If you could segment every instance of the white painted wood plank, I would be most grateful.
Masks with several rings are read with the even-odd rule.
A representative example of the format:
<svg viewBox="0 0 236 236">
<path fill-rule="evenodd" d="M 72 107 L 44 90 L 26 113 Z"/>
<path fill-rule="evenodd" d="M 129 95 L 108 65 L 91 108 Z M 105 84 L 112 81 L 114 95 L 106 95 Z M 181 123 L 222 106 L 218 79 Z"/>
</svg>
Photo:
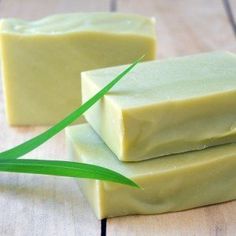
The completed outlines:
<svg viewBox="0 0 236 236">
<path fill-rule="evenodd" d="M 117 11 L 131 12 L 155 17 L 157 21 L 157 29 L 159 45 L 158 54 L 158 58 L 165 58 L 175 56 L 179 56 L 206 51 L 221 50 L 228 50 L 236 52 L 235 39 L 221 0 L 216 0 L 207 1 L 203 0 L 184 0 L 178 1 L 168 0 L 156 1 L 154 0 L 144 1 L 138 5 L 136 0 L 118 0 L 117 7 Z M 131 216 L 108 219 L 107 224 L 107 236 L 114 236 L 119 235 L 126 236 L 145 236 L 156 235 L 160 236 L 197 235 L 235 235 L 236 229 L 236 201 L 191 210 L 182 212 L 148 216 Z"/>
<path fill-rule="evenodd" d="M 77 180 L 68 178 L 40 176 L 41 175 L 8 174 L 0 173 L 0 236 L 43 236 L 47 235 L 68 236 L 89 235 L 94 236 L 100 235 L 100 221 L 96 219 L 86 200 L 78 189 Z M 83 1 L 73 0 L 50 0 L 46 1 L 32 0 L 0 0 L 0 17 L 17 17 L 27 19 L 36 19 L 51 14 L 66 12 L 89 11 L 105 11 L 109 10 L 109 0 L 96 1 L 90 0 Z M 4 113 L 4 105 L 2 91 L 2 86 L 0 86 L 0 149 L 1 151 L 14 146 L 32 137 L 46 129 L 46 127 L 39 128 L 29 127 L 13 128 L 7 126 Z M 42 146 L 26 156 L 30 157 L 44 159 L 66 159 L 64 136 L 63 132 Z"/>
</svg>

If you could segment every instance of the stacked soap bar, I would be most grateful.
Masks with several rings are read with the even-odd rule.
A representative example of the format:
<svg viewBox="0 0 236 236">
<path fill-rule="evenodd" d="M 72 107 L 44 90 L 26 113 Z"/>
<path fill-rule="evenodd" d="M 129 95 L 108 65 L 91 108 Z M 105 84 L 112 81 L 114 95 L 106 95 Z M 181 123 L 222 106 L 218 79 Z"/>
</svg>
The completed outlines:
<svg viewBox="0 0 236 236">
<path fill-rule="evenodd" d="M 156 50 L 155 27 L 155 23 L 152 19 L 141 16 L 115 13 L 96 13 L 84 14 L 68 14 L 51 16 L 37 21 L 31 22 L 14 19 L 5 19 L 0 21 L 0 49 L 7 117 L 8 123 L 12 125 L 45 125 L 52 124 L 58 121 L 81 105 L 81 87 L 80 75 L 81 71 L 89 70 L 104 67 L 130 63 L 145 53 L 145 60 L 151 60 L 155 58 Z"/>
<path fill-rule="evenodd" d="M 141 63 L 130 73 L 101 100 L 86 113 L 85 118 L 121 161 L 138 161 L 166 155 L 194 150 L 203 149 L 207 147 L 236 141 L 236 55 L 225 52 L 214 52 L 184 57 Z M 85 101 L 97 92 L 114 77 L 126 67 L 124 66 L 97 70 L 82 73 L 82 91 L 83 101 Z"/>
<path fill-rule="evenodd" d="M 110 217 L 133 214 L 151 214 L 183 210 L 205 205 L 236 199 L 236 144 L 228 144 L 202 150 L 153 159 L 141 162 L 131 163 L 120 162 L 117 158 L 88 124 L 84 124 L 68 128 L 66 132 L 69 155 L 71 159 L 84 163 L 96 164 L 116 171 L 131 178 L 139 184 L 143 189 L 136 189 L 123 185 L 101 181 L 89 180 L 85 180 L 81 181 L 81 187 L 85 195 L 96 214 L 99 219 Z"/>
<path fill-rule="evenodd" d="M 122 185 L 100 181 L 89 180 L 81 181 L 82 189 L 98 218 L 102 218 L 132 214 L 151 214 L 182 210 L 221 202 L 236 199 L 236 142 L 236 113 L 236 55 L 224 52 L 216 52 L 166 60 L 141 63 L 119 83 L 99 102 L 88 111 L 86 117 L 90 125 L 86 124 L 68 128 L 66 132 L 69 156 L 76 161 L 94 164 L 113 169 L 136 181 L 143 189 L 135 189 Z M 86 72 L 82 73 L 82 92 L 84 102 L 123 70 L 124 66 Z M 136 162 L 144 159 L 151 159 L 140 162 Z M 135 162 L 121 162 L 121 161 L 137 161 Z"/>
</svg>

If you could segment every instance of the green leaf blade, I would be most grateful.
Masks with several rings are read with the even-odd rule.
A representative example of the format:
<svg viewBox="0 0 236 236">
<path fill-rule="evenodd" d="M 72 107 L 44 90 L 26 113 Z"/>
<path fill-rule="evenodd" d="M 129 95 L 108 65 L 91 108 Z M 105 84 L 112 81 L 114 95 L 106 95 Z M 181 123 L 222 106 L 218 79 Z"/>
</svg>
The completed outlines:
<svg viewBox="0 0 236 236">
<path fill-rule="evenodd" d="M 94 165 L 82 163 L 65 161 L 51 160 L 22 159 L 21 160 L 13 159 L 5 160 L 0 160 L 0 172 L 7 172 L 22 173 L 35 174 L 48 175 L 68 177 L 83 178 L 96 179 L 105 181 L 109 181 L 126 185 L 137 188 L 140 188 L 136 183 L 124 176 L 112 170 L 102 167 Z"/>
</svg>

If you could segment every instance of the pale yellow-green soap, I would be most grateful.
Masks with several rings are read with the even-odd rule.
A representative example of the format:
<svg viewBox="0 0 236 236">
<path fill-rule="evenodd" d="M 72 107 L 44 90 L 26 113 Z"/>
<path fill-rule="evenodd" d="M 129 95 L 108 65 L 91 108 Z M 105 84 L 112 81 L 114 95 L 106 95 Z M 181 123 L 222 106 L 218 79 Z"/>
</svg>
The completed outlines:
<svg viewBox="0 0 236 236">
<path fill-rule="evenodd" d="M 197 151 L 163 157 L 141 162 L 129 163 L 120 162 L 117 158 L 87 123 L 66 129 L 66 135 L 69 158 L 75 161 L 97 165 L 112 169 L 130 178 L 140 185 L 144 189 L 137 189 L 124 185 L 95 180 L 79 180 L 83 193 L 88 200 L 97 217 L 102 218 L 134 214 L 153 214 L 183 210 L 197 207 L 236 199 L 236 144 L 228 144 Z"/>
<path fill-rule="evenodd" d="M 121 161 L 138 161 L 171 154 L 200 149 L 220 144 L 236 142 L 236 55 L 226 52 L 213 52 L 177 58 L 140 63 L 128 74 L 101 100 L 92 107 L 85 115 L 86 119 Z M 97 92 L 126 67 L 124 66 L 94 70 L 82 73 L 82 96 L 84 102 Z"/>
<path fill-rule="evenodd" d="M 55 123 L 81 105 L 81 96 L 80 75 L 81 71 L 117 65 L 130 63 L 139 58 L 142 54 L 146 54 L 146 60 L 151 60 L 155 58 L 156 50 L 155 27 L 155 23 L 153 19 L 141 16 L 117 13 L 76 13 L 51 16 L 40 20 L 31 22 L 18 19 L 4 19 L 0 21 L 0 49 L 7 117 L 9 124 L 14 125 L 46 125 Z"/>
</svg>

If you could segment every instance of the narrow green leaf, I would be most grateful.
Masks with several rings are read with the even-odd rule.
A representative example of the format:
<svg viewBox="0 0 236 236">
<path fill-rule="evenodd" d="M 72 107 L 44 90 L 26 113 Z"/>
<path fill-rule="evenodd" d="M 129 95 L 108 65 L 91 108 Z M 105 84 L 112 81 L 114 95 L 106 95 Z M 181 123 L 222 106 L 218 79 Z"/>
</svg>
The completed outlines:
<svg viewBox="0 0 236 236">
<path fill-rule="evenodd" d="M 19 160 L 15 159 L 15 160 L 11 159 L 9 160 L 3 159 L 5 160 L 0 160 L 0 172 L 8 172 L 29 173 L 36 174 L 49 175 L 69 177 L 84 178 L 97 179 L 101 180 L 110 181 L 123 184 L 138 188 L 140 187 L 136 183 L 122 175 L 114 171 L 99 166 L 88 164 L 73 162 L 64 161 L 48 160 L 23 159 Z"/>
<path fill-rule="evenodd" d="M 0 158 L 15 159 L 16 159 L 33 150 L 54 136 L 62 130 L 73 122 L 78 118 L 94 104 L 101 98 L 122 78 L 139 62 L 141 61 L 144 56 L 143 56 L 137 60 L 122 72 L 114 79 L 100 91 L 96 94 L 90 99 L 73 112 L 61 121 L 46 131 L 31 139 L 15 147 L 0 153 Z"/>
</svg>

